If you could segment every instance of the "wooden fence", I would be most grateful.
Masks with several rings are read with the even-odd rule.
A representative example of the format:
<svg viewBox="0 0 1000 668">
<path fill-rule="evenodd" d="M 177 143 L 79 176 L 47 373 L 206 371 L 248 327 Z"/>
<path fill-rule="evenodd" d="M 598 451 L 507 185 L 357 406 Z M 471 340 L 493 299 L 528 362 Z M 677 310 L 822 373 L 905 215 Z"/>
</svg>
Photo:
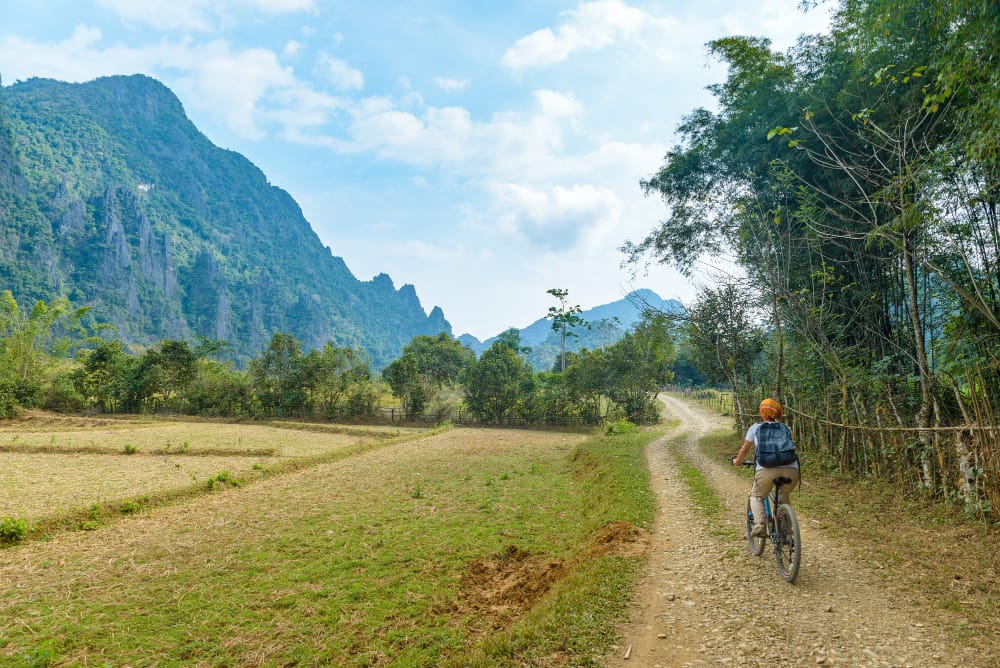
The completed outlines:
<svg viewBox="0 0 1000 668">
<path fill-rule="evenodd" d="M 401 423 L 438 424 L 446 422 L 471 426 L 479 425 L 502 426 L 595 426 L 603 423 L 604 419 L 600 414 L 574 415 L 564 415 L 560 414 L 546 415 L 526 414 L 514 411 L 505 415 L 498 421 L 485 421 L 478 418 L 475 414 L 464 407 L 460 407 L 436 412 L 428 412 L 419 416 L 408 416 L 401 407 L 378 407 L 378 420 L 389 423 Z"/>
<path fill-rule="evenodd" d="M 806 462 L 811 458 L 842 471 L 885 481 L 905 489 L 922 491 L 945 501 L 962 503 L 967 511 L 983 519 L 996 519 L 995 508 L 1000 508 L 1000 426 L 973 423 L 922 428 L 899 425 L 860 425 L 837 422 L 786 407 L 786 421 L 792 429 L 796 444 Z M 754 414 L 741 413 L 736 415 L 740 428 L 745 429 L 760 418 Z"/>
</svg>

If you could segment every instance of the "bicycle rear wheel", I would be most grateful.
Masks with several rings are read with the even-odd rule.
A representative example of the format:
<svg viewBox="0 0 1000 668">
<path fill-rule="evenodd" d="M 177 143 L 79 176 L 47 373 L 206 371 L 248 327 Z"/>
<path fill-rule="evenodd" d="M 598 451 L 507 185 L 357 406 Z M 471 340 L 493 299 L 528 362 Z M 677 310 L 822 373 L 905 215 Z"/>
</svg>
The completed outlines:
<svg viewBox="0 0 1000 668">
<path fill-rule="evenodd" d="M 790 583 L 796 579 L 799 569 L 801 558 L 801 544 L 799 526 L 795 512 L 789 504 L 783 504 L 777 508 L 775 516 L 776 528 L 775 555 L 779 573 L 783 579 Z"/>
<path fill-rule="evenodd" d="M 746 515 L 748 547 L 750 552 L 756 556 L 760 556 L 764 550 L 765 540 L 765 536 L 754 537 L 752 533 L 754 522 L 752 510 L 748 498 Z"/>
</svg>

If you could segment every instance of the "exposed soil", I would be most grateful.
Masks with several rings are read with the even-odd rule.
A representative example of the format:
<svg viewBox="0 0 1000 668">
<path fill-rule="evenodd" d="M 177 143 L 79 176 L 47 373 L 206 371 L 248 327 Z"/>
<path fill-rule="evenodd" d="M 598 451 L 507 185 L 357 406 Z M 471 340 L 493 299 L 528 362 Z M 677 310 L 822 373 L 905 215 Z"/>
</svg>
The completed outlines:
<svg viewBox="0 0 1000 668">
<path fill-rule="evenodd" d="M 497 626 L 504 620 L 531 608 L 540 596 L 546 593 L 555 581 L 565 574 L 565 566 L 562 560 L 527 553 L 512 545 L 499 555 L 487 560 L 474 560 L 461 580 L 463 606 L 491 618 Z"/>
<path fill-rule="evenodd" d="M 760 558 L 748 554 L 742 521 L 749 485 L 746 478 L 700 454 L 697 440 L 710 430 L 730 427 L 732 423 L 676 398 L 664 395 L 667 417 L 681 420 L 678 429 L 650 445 L 647 456 L 660 509 L 652 535 L 649 566 L 635 597 L 631 623 L 622 632 L 622 641 L 605 662 L 610 666 L 844 666 L 997 666 L 998 647 L 969 646 L 956 632 L 964 621 L 956 614 L 931 607 L 916 593 L 888 583 L 873 569 L 855 560 L 845 540 L 828 537 L 808 516 L 799 515 L 804 549 L 800 574 L 795 584 L 787 584 L 778 576 L 769 544 Z M 687 491 L 674 465 L 673 446 L 700 469 L 725 506 L 725 518 L 738 537 L 728 537 L 691 507 Z M 738 450 L 739 436 L 733 435 L 733 451 Z"/>
<path fill-rule="evenodd" d="M 527 553 L 512 544 L 500 554 L 486 560 L 474 559 L 461 579 L 461 598 L 458 608 L 467 611 L 472 611 L 482 618 L 488 619 L 493 628 L 503 627 L 528 610 L 560 579 L 570 572 L 579 559 L 592 559 L 611 555 L 628 557 L 641 555 L 649 551 L 650 539 L 646 531 L 628 522 L 610 523 L 601 530 L 588 551 L 569 563 L 543 555 Z"/>
</svg>

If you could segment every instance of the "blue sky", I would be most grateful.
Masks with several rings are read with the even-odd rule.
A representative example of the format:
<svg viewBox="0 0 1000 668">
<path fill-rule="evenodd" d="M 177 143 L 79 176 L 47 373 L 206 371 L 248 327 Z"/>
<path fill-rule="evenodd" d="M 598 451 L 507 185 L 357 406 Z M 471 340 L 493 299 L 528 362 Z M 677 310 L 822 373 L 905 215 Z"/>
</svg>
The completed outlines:
<svg viewBox="0 0 1000 668">
<path fill-rule="evenodd" d="M 0 5 L 0 74 L 5 85 L 35 76 L 82 82 L 104 75 L 142 73 L 158 78 L 177 94 L 194 123 L 216 144 L 243 153 L 297 200 L 319 237 L 362 281 L 384 271 L 399 285 L 413 283 L 426 310 L 441 305 L 456 334 L 468 332 L 485 339 L 510 326 L 522 327 L 543 316 L 552 303 L 548 288 L 568 288 L 570 301 L 587 308 L 619 299 L 632 288 L 643 287 L 688 302 L 699 286 L 660 266 L 633 277 L 617 249 L 626 239 L 640 240 L 666 213 L 661 200 L 644 197 L 637 183 L 658 169 L 683 113 L 713 103 L 704 86 L 724 79 L 725 71 L 705 55 L 706 41 L 734 33 L 768 36 L 779 49 L 791 45 L 799 34 L 826 30 L 829 4 L 803 14 L 796 0 L 429 1 L 245 0 L 35 0 Z"/>
</svg>

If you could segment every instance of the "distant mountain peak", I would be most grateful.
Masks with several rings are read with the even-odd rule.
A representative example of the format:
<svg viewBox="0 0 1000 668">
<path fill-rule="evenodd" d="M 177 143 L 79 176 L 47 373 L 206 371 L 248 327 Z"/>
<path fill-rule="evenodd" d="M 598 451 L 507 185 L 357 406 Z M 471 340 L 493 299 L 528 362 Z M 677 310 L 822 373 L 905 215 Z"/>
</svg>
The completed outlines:
<svg viewBox="0 0 1000 668">
<path fill-rule="evenodd" d="M 596 306 L 581 312 L 580 316 L 586 321 L 593 324 L 604 322 L 622 334 L 641 320 L 645 307 L 671 312 L 683 312 L 684 306 L 676 300 L 664 300 L 652 289 L 642 288 L 631 291 L 620 300 Z M 550 369 L 554 356 L 551 341 L 554 336 L 551 320 L 542 317 L 520 330 L 522 344 L 533 349 L 528 358 L 537 369 Z M 567 350 L 578 350 L 584 347 L 602 347 L 611 342 L 608 331 L 587 335 L 580 329 L 579 336 L 571 339 L 567 345 Z M 457 339 L 479 354 L 490 346 L 496 340 L 496 336 L 483 341 L 469 334 L 463 334 Z"/>
</svg>

